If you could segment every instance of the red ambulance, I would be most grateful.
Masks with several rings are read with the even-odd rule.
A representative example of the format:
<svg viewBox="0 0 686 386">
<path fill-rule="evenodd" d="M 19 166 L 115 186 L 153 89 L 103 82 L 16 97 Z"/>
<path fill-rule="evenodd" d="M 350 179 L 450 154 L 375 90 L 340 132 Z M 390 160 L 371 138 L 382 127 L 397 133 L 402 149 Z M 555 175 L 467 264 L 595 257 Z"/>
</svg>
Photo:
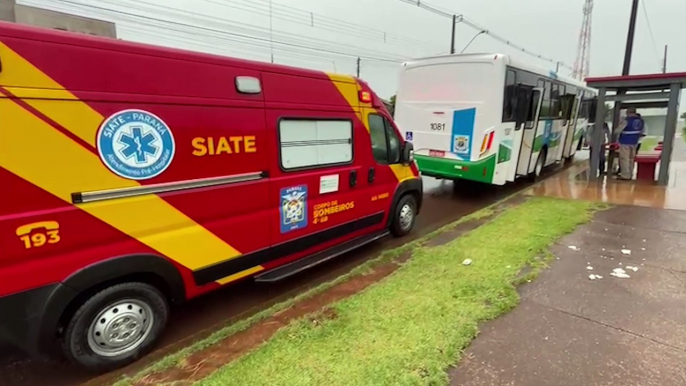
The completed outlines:
<svg viewBox="0 0 686 386">
<path fill-rule="evenodd" d="M 0 336 L 35 354 L 62 352 L 71 360 L 89 369 L 106 370 L 126 365 L 148 352 L 162 333 L 169 316 L 169 307 L 244 278 L 265 282 L 274 282 L 392 233 L 398 237 L 410 232 L 422 203 L 422 183 L 412 155 L 412 145 L 404 140 L 380 100 L 363 81 L 351 77 L 23 26 L 0 23 L 0 323 Z"/>
</svg>

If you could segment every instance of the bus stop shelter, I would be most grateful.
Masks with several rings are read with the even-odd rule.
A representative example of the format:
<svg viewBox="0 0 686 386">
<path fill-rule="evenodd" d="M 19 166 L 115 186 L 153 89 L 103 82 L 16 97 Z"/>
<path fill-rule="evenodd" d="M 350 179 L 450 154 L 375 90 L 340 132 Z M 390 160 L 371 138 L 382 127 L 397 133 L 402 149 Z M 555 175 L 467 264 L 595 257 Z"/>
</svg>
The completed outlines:
<svg viewBox="0 0 686 386">
<path fill-rule="evenodd" d="M 607 77 L 591 77 L 586 79 L 587 85 L 598 90 L 595 125 L 591 140 L 591 169 L 590 178 L 594 180 L 598 178 L 598 169 L 602 147 L 602 135 L 606 112 L 605 102 L 615 102 L 615 109 L 640 108 L 667 108 L 666 124 L 664 130 L 663 149 L 661 155 L 658 176 L 658 184 L 667 185 L 669 177 L 669 166 L 671 158 L 674 138 L 676 133 L 681 90 L 686 88 L 686 73 L 663 73 L 657 74 L 632 75 Z"/>
</svg>

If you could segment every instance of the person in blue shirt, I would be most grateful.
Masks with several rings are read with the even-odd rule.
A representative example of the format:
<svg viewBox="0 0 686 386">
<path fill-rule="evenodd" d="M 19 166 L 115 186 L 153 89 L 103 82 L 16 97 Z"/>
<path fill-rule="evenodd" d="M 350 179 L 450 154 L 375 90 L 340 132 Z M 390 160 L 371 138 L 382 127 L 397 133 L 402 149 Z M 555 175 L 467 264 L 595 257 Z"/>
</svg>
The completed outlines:
<svg viewBox="0 0 686 386">
<path fill-rule="evenodd" d="M 614 132 L 619 135 L 618 141 L 619 145 L 620 175 L 618 179 L 625 180 L 631 180 L 633 177 L 634 166 L 637 147 L 640 139 L 644 134 L 645 124 L 642 118 L 636 112 L 635 108 L 628 108 L 627 115 Z"/>
</svg>

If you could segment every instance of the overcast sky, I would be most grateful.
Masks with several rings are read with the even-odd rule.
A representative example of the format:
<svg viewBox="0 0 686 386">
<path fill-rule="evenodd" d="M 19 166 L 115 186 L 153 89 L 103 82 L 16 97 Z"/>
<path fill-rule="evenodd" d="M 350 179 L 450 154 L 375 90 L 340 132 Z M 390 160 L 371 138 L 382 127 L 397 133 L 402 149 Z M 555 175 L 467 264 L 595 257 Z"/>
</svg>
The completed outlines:
<svg viewBox="0 0 686 386">
<path fill-rule="evenodd" d="M 353 74 L 356 69 L 356 56 L 361 56 L 361 77 L 367 80 L 381 97 L 388 98 L 396 92 L 399 65 L 394 62 L 409 58 L 445 53 L 449 51 L 451 20 L 398 0 L 272 0 L 272 10 L 270 19 L 269 0 L 18 0 L 19 3 L 66 11 L 117 22 L 119 38 L 267 61 L 271 61 L 272 52 L 276 63 Z M 429 4 L 459 14 L 529 50 L 572 66 L 575 60 L 582 17 L 583 0 L 426 0 Z M 686 5 L 683 0 L 641 0 L 631 74 L 661 72 L 664 45 L 669 45 L 668 71 L 686 71 Z M 615 75 L 621 72 L 631 4 L 631 0 L 596 0 L 593 16 L 591 54 L 591 75 Z M 485 35 L 480 35 L 465 52 L 496 52 L 512 54 L 539 66 L 554 70 L 555 64 L 527 56 Z M 460 52 L 478 31 L 464 25 L 457 25 L 456 49 Z M 572 71 L 563 67 L 559 73 L 567 75 Z M 272 45 L 269 41 L 271 36 L 276 43 Z M 198 25 L 205 29 L 191 28 Z M 167 23 L 157 19 L 173 21 Z"/>
</svg>

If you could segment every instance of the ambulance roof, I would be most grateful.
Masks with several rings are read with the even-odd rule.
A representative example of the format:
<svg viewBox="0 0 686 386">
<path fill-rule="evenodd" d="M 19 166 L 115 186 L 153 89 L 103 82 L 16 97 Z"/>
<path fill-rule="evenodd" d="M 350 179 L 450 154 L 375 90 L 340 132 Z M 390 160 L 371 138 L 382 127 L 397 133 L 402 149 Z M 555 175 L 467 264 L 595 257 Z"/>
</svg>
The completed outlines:
<svg viewBox="0 0 686 386">
<path fill-rule="evenodd" d="M 268 72 L 283 73 L 312 78 L 328 79 L 325 72 L 263 62 L 247 60 L 224 56 L 172 48 L 84 34 L 50 29 L 5 22 L 0 22 L 0 38 L 5 37 L 28 39 L 103 49 L 111 51 L 117 51 L 200 62 Z M 354 82 L 352 76 L 349 81 Z"/>
</svg>

